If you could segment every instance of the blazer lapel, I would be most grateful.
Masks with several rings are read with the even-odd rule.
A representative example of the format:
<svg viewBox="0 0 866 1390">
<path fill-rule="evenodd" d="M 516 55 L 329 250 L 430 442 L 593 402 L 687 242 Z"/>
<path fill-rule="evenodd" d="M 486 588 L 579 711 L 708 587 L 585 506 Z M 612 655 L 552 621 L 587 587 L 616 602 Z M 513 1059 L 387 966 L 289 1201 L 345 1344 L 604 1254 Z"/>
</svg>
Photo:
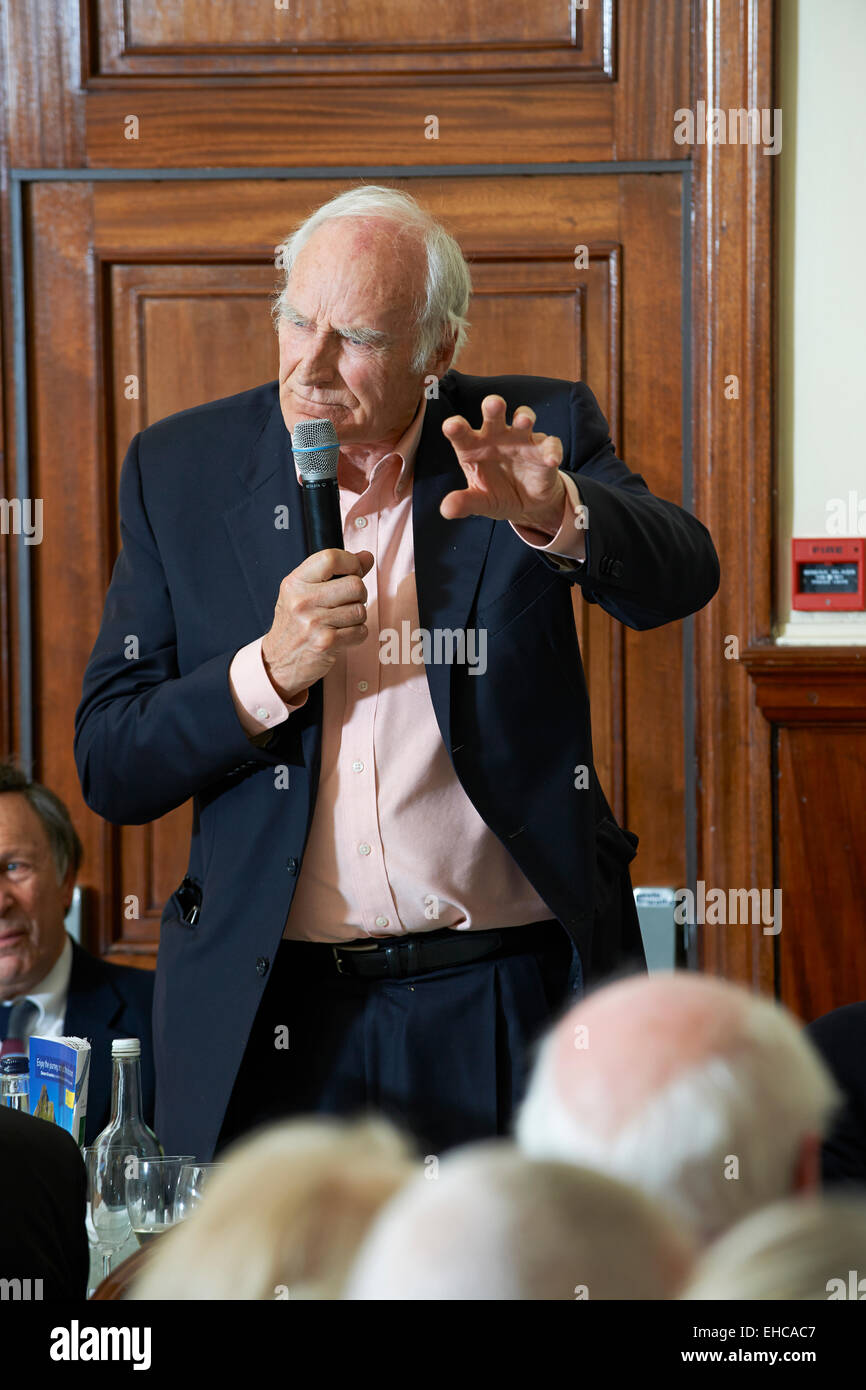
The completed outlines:
<svg viewBox="0 0 866 1390">
<path fill-rule="evenodd" d="M 260 433 L 237 470 L 247 494 L 242 501 L 224 513 L 224 520 L 230 540 L 248 585 L 263 631 L 270 630 L 280 583 L 285 576 L 302 562 L 306 555 L 302 501 L 293 463 L 289 439 L 275 387 L 273 405 Z"/>
<path fill-rule="evenodd" d="M 443 435 L 440 428 L 449 415 L 459 412 L 459 406 L 440 388 L 440 397 L 428 401 L 415 465 L 413 487 L 413 526 L 416 586 L 421 627 L 427 630 L 464 628 L 473 604 L 494 528 L 494 520 L 477 515 L 451 521 L 441 516 L 439 507 L 446 493 L 465 487 L 465 477 L 450 443 Z M 428 687 L 446 749 L 451 753 L 451 712 L 452 664 L 426 665 Z"/>
</svg>

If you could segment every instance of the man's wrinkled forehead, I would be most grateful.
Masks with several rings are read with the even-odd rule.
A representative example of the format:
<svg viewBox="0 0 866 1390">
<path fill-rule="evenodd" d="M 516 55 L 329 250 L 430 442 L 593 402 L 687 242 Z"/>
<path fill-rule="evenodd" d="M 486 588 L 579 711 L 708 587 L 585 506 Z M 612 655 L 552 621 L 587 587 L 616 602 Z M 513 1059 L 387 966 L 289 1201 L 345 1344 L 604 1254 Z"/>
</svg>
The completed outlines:
<svg viewBox="0 0 866 1390">
<path fill-rule="evenodd" d="M 417 233 L 408 233 L 390 220 L 382 218 L 336 218 L 320 226 L 299 251 L 288 279 L 287 298 L 306 312 L 312 306 L 298 302 L 312 297 L 325 303 L 339 305 L 342 311 L 403 315 L 417 300 L 425 285 L 426 263 L 422 243 Z"/>
</svg>

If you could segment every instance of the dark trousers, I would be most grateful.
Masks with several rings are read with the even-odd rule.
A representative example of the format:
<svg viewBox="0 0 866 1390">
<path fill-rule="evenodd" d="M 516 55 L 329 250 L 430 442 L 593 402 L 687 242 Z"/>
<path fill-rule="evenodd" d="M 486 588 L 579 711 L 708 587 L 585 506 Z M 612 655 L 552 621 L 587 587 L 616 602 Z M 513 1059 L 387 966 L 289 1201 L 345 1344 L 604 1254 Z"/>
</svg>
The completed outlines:
<svg viewBox="0 0 866 1390">
<path fill-rule="evenodd" d="M 564 928 L 556 920 L 533 924 L 531 945 L 516 952 L 397 979 L 367 980 L 337 973 L 331 947 L 318 943 L 284 942 L 280 945 L 248 1043 L 220 1134 L 218 1149 L 259 1124 L 291 1115 L 331 1114 L 355 1116 L 370 1112 L 382 1113 L 412 1135 L 423 1154 L 439 1153 L 458 1144 L 509 1133 L 513 1114 L 525 1091 L 537 1041 L 555 1017 L 582 992 L 580 961 Z"/>
</svg>

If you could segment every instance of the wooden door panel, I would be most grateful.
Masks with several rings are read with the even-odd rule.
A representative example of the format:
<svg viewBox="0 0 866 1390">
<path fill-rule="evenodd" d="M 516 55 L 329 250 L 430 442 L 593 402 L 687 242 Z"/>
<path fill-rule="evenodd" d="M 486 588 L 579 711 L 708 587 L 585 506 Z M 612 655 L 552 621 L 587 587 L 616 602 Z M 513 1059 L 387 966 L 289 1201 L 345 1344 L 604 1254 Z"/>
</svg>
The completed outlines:
<svg viewBox="0 0 866 1390">
<path fill-rule="evenodd" d="M 37 610 L 45 634 L 53 624 L 49 597 L 63 574 L 64 551 L 75 552 L 85 602 L 82 621 L 68 624 L 69 648 L 58 676 L 45 669 L 53 710 L 41 720 L 48 756 L 40 767 L 68 801 L 89 845 L 85 878 L 101 903 L 93 944 L 119 958 L 149 959 L 163 904 L 185 870 L 191 808 L 183 807 L 150 826 L 109 828 L 83 807 L 71 758 L 71 722 L 118 544 L 117 486 L 121 461 L 133 433 L 165 415 L 274 378 L 277 340 L 268 314 L 275 285 L 274 249 L 297 220 L 344 184 L 251 181 L 48 185 L 37 190 L 38 216 L 29 223 L 34 306 L 48 293 L 71 305 L 63 347 L 49 371 L 35 373 L 37 469 L 48 515 L 60 509 L 69 469 L 89 482 L 74 504 L 79 532 L 92 538 L 89 547 L 61 540 L 37 559 Z M 470 342 L 458 366 L 467 372 L 548 374 L 588 380 L 607 416 L 619 451 L 658 490 L 679 497 L 679 180 L 675 175 L 647 179 L 602 176 L 402 181 L 451 226 L 470 258 L 475 288 Z M 681 656 L 678 635 L 643 634 L 631 644 L 621 627 L 577 595 L 574 609 L 591 692 L 597 765 L 611 802 L 645 837 L 639 860 L 641 879 L 669 881 L 682 862 L 683 824 L 681 749 L 658 738 L 658 730 L 681 723 Z M 33 348 L 40 365 L 50 359 L 55 321 L 36 313 Z"/>
<path fill-rule="evenodd" d="M 98 0 L 101 73 L 176 76 L 231 71 L 232 75 L 275 73 L 296 77 L 311 74 L 428 73 L 449 74 L 571 72 L 611 77 L 615 0 L 597 0 L 585 9 L 562 0 L 500 0 L 484 6 L 431 6 L 411 0 L 377 0 L 376 5 L 315 0 L 303 3 L 263 4 L 258 0 L 173 0 L 170 5 L 154 6 L 150 0 Z"/>
</svg>

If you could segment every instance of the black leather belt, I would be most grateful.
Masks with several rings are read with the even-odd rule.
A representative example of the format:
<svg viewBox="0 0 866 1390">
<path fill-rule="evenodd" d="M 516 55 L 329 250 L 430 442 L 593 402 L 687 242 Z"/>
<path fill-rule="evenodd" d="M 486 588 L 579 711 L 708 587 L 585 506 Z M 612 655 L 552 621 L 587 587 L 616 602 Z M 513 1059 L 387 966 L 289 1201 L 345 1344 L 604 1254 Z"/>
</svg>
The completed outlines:
<svg viewBox="0 0 866 1390">
<path fill-rule="evenodd" d="M 453 965 L 465 964 L 477 960 L 543 948 L 552 939 L 564 943 L 568 938 L 557 918 L 539 922 L 494 930 L 462 931 L 447 928 L 428 933 L 414 933 L 398 938 L 381 938 L 375 941 L 330 947 L 338 974 L 371 979 L 400 979 Z"/>
</svg>

